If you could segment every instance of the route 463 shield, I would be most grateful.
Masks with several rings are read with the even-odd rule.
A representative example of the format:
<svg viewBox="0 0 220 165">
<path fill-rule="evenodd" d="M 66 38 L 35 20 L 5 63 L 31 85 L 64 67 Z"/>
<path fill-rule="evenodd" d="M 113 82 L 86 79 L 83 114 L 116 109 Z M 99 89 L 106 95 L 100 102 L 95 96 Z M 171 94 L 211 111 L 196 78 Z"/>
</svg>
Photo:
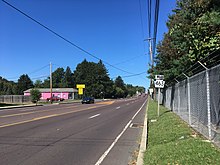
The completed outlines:
<svg viewBox="0 0 220 165">
<path fill-rule="evenodd" d="M 155 87 L 158 88 L 164 88 L 165 81 L 161 80 L 156 80 L 155 82 L 154 80 Z"/>
</svg>

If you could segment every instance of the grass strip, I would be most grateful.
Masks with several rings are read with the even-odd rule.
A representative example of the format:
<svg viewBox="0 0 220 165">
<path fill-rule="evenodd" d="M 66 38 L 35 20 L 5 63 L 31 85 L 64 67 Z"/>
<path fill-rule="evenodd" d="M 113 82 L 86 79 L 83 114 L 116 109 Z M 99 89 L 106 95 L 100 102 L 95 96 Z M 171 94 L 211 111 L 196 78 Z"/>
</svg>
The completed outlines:
<svg viewBox="0 0 220 165">
<path fill-rule="evenodd" d="M 148 118 L 148 144 L 147 149 L 144 156 L 144 164 L 147 165 L 189 165 L 193 164 L 200 165 L 198 164 L 205 165 L 213 165 L 220 164 L 220 149 L 216 147 L 211 143 L 206 141 L 206 139 L 196 132 L 191 128 L 175 114 L 164 107 L 160 105 L 160 117 L 157 117 L 157 102 L 151 100 L 149 101 Z"/>
</svg>

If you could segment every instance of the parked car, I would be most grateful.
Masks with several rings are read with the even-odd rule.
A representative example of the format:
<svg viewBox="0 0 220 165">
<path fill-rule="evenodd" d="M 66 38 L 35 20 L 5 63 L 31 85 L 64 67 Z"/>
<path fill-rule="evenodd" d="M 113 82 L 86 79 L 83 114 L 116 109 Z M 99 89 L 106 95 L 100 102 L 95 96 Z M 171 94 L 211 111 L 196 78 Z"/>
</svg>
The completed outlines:
<svg viewBox="0 0 220 165">
<path fill-rule="evenodd" d="M 84 97 L 81 102 L 83 104 L 89 104 L 94 103 L 94 98 L 92 97 Z"/>
<path fill-rule="evenodd" d="M 50 100 L 55 101 L 64 101 L 64 98 L 61 98 L 57 96 L 53 96 L 51 99 L 51 97 L 46 99 L 48 100 L 46 101 L 52 101 Z"/>
</svg>

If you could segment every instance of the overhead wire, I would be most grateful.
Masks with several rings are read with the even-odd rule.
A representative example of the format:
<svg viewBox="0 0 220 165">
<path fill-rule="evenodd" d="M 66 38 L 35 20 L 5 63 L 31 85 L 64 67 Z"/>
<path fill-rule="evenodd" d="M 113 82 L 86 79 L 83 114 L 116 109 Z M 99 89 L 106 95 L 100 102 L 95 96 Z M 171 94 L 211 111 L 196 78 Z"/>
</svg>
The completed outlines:
<svg viewBox="0 0 220 165">
<path fill-rule="evenodd" d="M 142 40 L 144 53 L 145 55 L 145 51 L 146 49 L 144 40 L 145 38 L 144 27 L 143 20 L 143 16 L 142 9 L 141 0 L 139 0 L 139 11 L 140 15 L 141 29 L 142 34 L 143 42 Z"/>
<path fill-rule="evenodd" d="M 27 75 L 31 75 L 32 74 L 40 71 L 46 68 L 47 67 L 49 67 L 49 64 L 48 64 L 44 66 L 39 68 L 40 69 L 37 69 L 31 72 L 26 73 Z M 6 78 L 9 80 L 15 80 L 20 78 L 16 76 L 17 77 L 12 77 Z"/>
<path fill-rule="evenodd" d="M 59 34 L 45 25 L 41 23 L 27 14 L 22 11 L 9 3 L 7 1 L 3 0 L 2 0 L 3 2 L 23 15 L 39 25 L 47 30 L 59 38 L 60 38 L 71 45 L 88 55 L 98 60 L 102 60 L 103 62 L 104 63 L 113 68 L 121 71 L 125 73 L 131 74 L 135 74 L 134 73 L 124 70 L 115 66 L 111 64 L 106 61 L 105 61 L 89 52 L 86 50 L 77 45 L 71 41 Z"/>
<path fill-rule="evenodd" d="M 134 74 L 130 75 L 120 76 L 121 78 L 125 78 L 137 76 L 144 74 L 146 74 L 146 70 L 145 72 L 137 73 L 139 74 Z M 118 77 L 113 77 L 113 79 L 117 78 Z"/>
<path fill-rule="evenodd" d="M 44 66 L 31 72 L 27 73 L 29 75 L 40 71 L 47 67 L 49 67 L 49 64 L 48 64 Z"/>
<path fill-rule="evenodd" d="M 150 39 L 151 37 L 151 5 L 152 7 L 151 3 L 152 5 L 151 0 L 146 1 L 148 2 L 148 35 Z"/>
<path fill-rule="evenodd" d="M 138 55 L 140 56 L 135 56 L 129 59 L 116 63 L 113 65 L 118 65 L 123 64 L 136 59 L 145 55 Z"/>
<path fill-rule="evenodd" d="M 156 43 L 157 39 L 156 41 L 157 37 L 157 34 L 158 22 L 159 8 L 160 0 L 156 0 L 155 8 L 154 21 L 154 26 L 153 41 L 153 59 L 155 56 Z"/>
</svg>

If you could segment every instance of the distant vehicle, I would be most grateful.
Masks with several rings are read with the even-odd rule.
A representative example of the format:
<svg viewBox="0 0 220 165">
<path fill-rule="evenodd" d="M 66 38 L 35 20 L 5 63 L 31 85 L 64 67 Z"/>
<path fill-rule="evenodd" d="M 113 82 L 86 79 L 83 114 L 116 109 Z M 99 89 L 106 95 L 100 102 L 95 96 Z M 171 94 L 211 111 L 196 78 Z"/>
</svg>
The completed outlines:
<svg viewBox="0 0 220 165">
<path fill-rule="evenodd" d="M 92 97 L 86 97 L 82 99 L 81 103 L 84 104 L 89 104 L 94 103 L 94 98 Z"/>
<path fill-rule="evenodd" d="M 57 96 L 53 96 L 51 99 L 51 97 L 46 99 L 48 100 L 46 101 L 52 101 L 50 100 L 55 101 L 64 101 L 64 98 L 61 98 Z"/>
</svg>

